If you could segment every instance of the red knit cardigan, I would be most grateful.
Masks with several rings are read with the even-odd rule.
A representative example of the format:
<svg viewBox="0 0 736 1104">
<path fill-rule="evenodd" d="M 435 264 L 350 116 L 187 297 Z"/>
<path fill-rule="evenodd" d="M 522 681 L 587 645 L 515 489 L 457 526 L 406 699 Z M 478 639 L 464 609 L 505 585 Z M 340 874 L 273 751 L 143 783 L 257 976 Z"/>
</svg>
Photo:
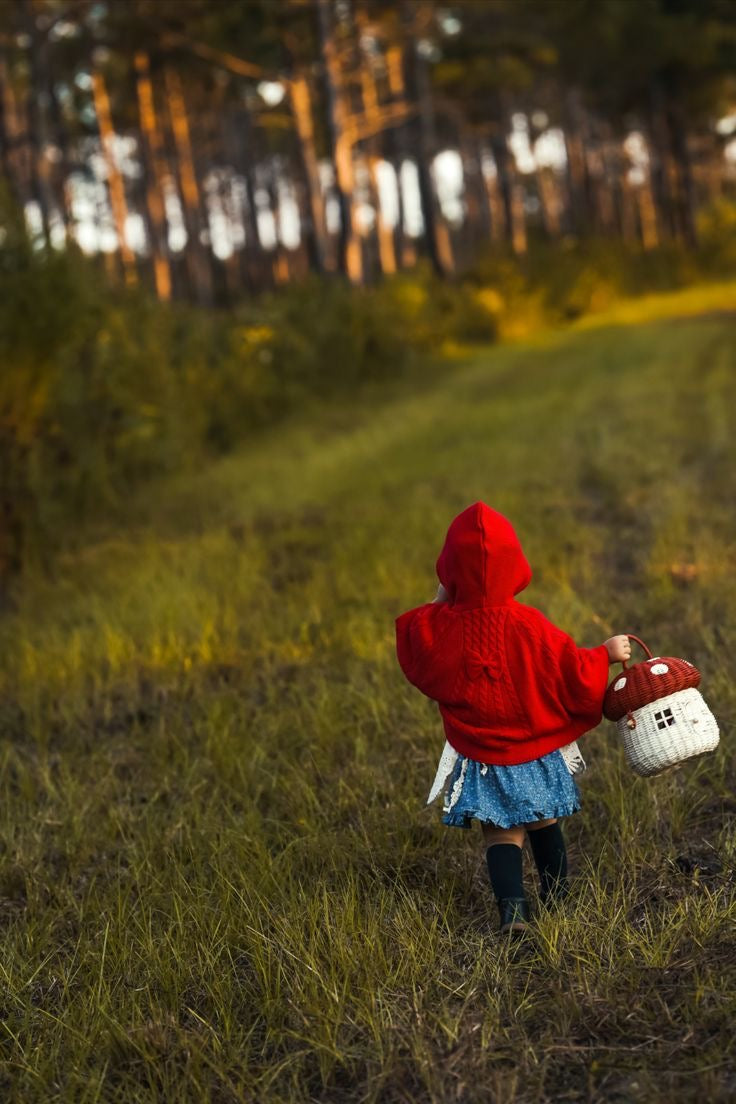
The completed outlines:
<svg viewBox="0 0 736 1104">
<path fill-rule="evenodd" d="M 439 705 L 447 740 L 459 753 L 485 763 L 502 765 L 529 762 L 569 743 L 600 723 L 610 661 L 605 645 L 583 649 L 538 611 L 514 600 L 531 580 L 531 570 L 509 520 L 479 501 L 462 512 L 451 524 L 436 569 L 450 600 L 424 604 L 401 615 L 396 621 L 397 657 L 408 680 Z"/>
</svg>

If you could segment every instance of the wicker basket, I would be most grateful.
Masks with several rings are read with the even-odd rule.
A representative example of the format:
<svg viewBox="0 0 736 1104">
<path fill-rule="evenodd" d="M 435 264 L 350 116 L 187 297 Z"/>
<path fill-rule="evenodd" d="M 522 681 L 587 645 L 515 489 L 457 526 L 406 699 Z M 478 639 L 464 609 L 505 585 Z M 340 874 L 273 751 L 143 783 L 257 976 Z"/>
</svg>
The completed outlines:
<svg viewBox="0 0 736 1104">
<path fill-rule="evenodd" d="M 629 667 L 623 661 L 623 671 L 609 686 L 604 699 L 603 712 L 608 719 L 616 721 L 624 746 L 627 761 L 634 771 L 641 776 L 650 776 L 674 769 L 686 761 L 715 749 L 720 739 L 717 723 L 697 688 L 700 682 L 700 672 L 687 661 L 670 657 L 655 657 L 637 636 L 628 636 L 646 652 L 647 660 Z"/>
</svg>

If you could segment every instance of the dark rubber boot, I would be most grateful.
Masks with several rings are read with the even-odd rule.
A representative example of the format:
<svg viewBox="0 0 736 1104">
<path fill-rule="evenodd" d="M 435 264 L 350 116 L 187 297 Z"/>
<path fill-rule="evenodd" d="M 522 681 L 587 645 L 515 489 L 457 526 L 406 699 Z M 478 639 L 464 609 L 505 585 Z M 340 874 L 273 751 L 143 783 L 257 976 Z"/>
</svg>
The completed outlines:
<svg viewBox="0 0 736 1104">
<path fill-rule="evenodd" d="M 530 916 L 529 904 L 525 897 L 510 897 L 497 900 L 500 917 L 500 931 L 502 935 L 509 933 L 520 935 L 526 932 Z"/>
</svg>

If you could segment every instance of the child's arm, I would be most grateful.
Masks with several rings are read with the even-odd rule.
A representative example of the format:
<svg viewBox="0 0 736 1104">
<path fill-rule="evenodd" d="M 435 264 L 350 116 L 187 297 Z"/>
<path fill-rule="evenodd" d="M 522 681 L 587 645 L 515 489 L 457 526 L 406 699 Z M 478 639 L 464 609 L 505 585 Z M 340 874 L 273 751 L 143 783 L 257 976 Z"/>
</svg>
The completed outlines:
<svg viewBox="0 0 736 1104">
<path fill-rule="evenodd" d="M 446 701 L 456 682 L 457 674 L 462 657 L 462 625 L 438 590 L 438 596 L 432 601 L 405 613 L 396 619 L 396 640 L 398 661 L 408 680 L 427 696 L 436 701 Z"/>
<path fill-rule="evenodd" d="M 560 698 L 571 715 L 587 714 L 592 711 L 598 714 L 602 711 L 602 704 L 609 677 L 608 669 L 611 661 L 607 644 L 589 648 L 578 646 L 570 636 L 559 643 L 558 659 L 561 678 L 560 691 Z"/>
<path fill-rule="evenodd" d="M 631 643 L 627 635 L 617 635 L 608 639 L 604 643 L 608 653 L 610 663 L 624 661 L 628 661 L 631 657 Z"/>
</svg>

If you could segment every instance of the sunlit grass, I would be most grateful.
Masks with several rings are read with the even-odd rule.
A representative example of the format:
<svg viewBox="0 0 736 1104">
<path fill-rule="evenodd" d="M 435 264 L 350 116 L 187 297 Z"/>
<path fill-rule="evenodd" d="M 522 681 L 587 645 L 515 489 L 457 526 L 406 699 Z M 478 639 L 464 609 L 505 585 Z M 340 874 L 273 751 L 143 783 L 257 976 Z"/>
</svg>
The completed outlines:
<svg viewBox="0 0 736 1104">
<path fill-rule="evenodd" d="M 1 625 L 3 722 L 0 887 L 3 1099 L 22 1101 L 473 1101 L 730 1099 L 735 1084 L 730 1032 L 736 1007 L 733 756 L 736 605 L 732 412 L 736 406 L 734 323 L 728 317 L 684 318 L 689 312 L 723 309 L 696 288 L 668 301 L 680 319 L 581 331 L 479 353 L 431 385 L 353 410 L 332 406 L 323 424 L 301 420 L 189 479 L 153 484 L 128 504 L 126 527 L 80 542 L 51 579 L 26 577 Z M 717 753 L 672 775 L 645 781 L 628 772 L 614 730 L 606 725 L 584 742 L 583 811 L 565 823 L 574 889 L 567 909 L 537 918 L 526 947 L 500 941 L 478 835 L 445 830 L 424 803 L 443 739 L 436 710 L 405 683 L 394 657 L 393 618 L 435 593 L 434 562 L 449 519 L 479 497 L 513 518 L 536 573 L 525 598 L 589 645 L 630 628 L 661 654 L 684 655 L 703 669 L 703 691 L 723 726 Z M 526 856 L 526 881 L 536 906 L 532 865 Z"/>
<path fill-rule="evenodd" d="M 663 319 L 677 319 L 715 312 L 736 312 L 736 281 L 697 285 L 676 291 L 647 294 L 623 300 L 600 312 L 587 314 L 574 322 L 574 329 L 583 330 L 610 325 L 632 325 Z"/>
</svg>

